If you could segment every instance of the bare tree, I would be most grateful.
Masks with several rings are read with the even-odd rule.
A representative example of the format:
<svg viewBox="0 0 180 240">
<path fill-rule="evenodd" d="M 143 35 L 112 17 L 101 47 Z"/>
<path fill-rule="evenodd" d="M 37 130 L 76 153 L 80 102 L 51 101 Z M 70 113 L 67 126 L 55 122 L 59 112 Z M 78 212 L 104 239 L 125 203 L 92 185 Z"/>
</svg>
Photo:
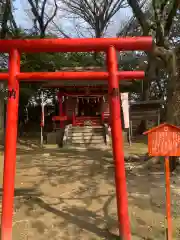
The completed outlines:
<svg viewBox="0 0 180 240">
<path fill-rule="evenodd" d="M 11 0 L 0 0 L 0 38 L 3 39 L 10 35 L 11 35 L 10 32 L 12 33 L 18 29 L 13 13 L 13 5 Z"/>
<path fill-rule="evenodd" d="M 91 29 L 94 33 L 94 37 L 99 38 L 103 36 L 109 24 L 113 17 L 120 9 L 125 7 L 127 6 L 124 0 L 76 0 L 60 0 L 64 5 L 63 10 L 68 12 L 69 13 L 73 16 L 75 16 L 81 19 L 87 24 L 89 25 Z"/>
<path fill-rule="evenodd" d="M 11 6 L 10 1 L 2 1 L 4 0 L 0 1 L 1 15 L 0 24 L 1 22 L 0 37 L 1 39 L 5 38 L 8 31 L 8 22 L 10 18 Z"/>
<path fill-rule="evenodd" d="M 58 7 L 57 0 L 53 0 L 50 7 L 50 3 L 46 0 L 28 0 L 29 3 L 31 7 L 31 12 L 33 13 L 34 19 L 34 28 L 36 33 L 39 34 L 40 32 L 40 37 L 43 38 L 45 37 L 46 32 L 48 25 L 52 22 L 56 15 L 58 10 Z M 51 8 L 51 16 L 48 16 L 46 13 L 46 8 L 52 7 Z"/>
</svg>

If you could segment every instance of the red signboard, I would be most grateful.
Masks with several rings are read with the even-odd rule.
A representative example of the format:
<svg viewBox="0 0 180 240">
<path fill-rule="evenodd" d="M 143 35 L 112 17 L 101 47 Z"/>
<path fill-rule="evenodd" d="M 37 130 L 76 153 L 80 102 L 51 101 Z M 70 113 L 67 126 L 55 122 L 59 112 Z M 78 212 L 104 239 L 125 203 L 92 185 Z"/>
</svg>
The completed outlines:
<svg viewBox="0 0 180 240">
<path fill-rule="evenodd" d="M 148 151 L 150 156 L 180 156 L 180 128 L 170 124 L 165 123 L 155 127 L 148 131 L 144 133 L 145 135 L 148 134 Z"/>
<path fill-rule="evenodd" d="M 52 119 L 52 121 L 66 121 L 67 120 L 67 116 L 53 116 Z"/>
</svg>

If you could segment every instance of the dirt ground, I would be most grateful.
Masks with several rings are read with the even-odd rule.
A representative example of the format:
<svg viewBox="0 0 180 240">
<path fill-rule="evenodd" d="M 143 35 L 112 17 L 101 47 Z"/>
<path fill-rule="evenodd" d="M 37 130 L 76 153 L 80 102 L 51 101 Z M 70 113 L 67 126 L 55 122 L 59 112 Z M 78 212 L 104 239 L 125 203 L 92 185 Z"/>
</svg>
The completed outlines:
<svg viewBox="0 0 180 240">
<path fill-rule="evenodd" d="M 119 238 L 113 237 L 109 232 L 115 232 L 117 224 L 115 192 L 112 156 L 111 150 L 107 149 L 91 149 L 87 150 L 83 149 L 46 149 L 42 150 L 32 147 L 24 147 L 18 145 L 16 180 L 15 201 L 13 225 L 13 240 L 29 240 L 34 239 L 41 240 L 102 240 L 100 239 L 114 240 Z M 126 167 L 128 191 L 129 195 L 129 212 L 133 239 L 141 239 L 158 240 L 165 239 L 165 198 L 164 177 L 162 165 L 157 166 L 157 168 L 149 169 L 145 167 L 142 159 L 137 158 L 137 160 L 131 161 L 126 160 Z M 178 172 L 172 176 L 172 203 L 173 229 L 174 239 L 180 239 L 180 180 Z M 147 150 L 146 145 L 139 144 L 134 144 L 130 147 L 125 145 L 125 153 L 126 157 L 144 154 Z M 0 169 L 0 180 L 2 185 L 3 157 L 1 154 Z"/>
</svg>

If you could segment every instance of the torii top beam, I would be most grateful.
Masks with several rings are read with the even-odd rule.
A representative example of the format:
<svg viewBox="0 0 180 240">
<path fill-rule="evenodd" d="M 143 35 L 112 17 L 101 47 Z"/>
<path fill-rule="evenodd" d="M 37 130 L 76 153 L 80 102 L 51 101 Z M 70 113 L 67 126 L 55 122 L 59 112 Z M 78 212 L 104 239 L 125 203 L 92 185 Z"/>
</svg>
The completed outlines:
<svg viewBox="0 0 180 240">
<path fill-rule="evenodd" d="M 0 52 L 9 52 L 13 49 L 17 49 L 21 52 L 89 52 L 94 51 L 98 52 L 105 51 L 111 46 L 115 47 L 117 51 L 147 50 L 147 51 L 152 49 L 152 44 L 153 42 L 152 37 L 126 37 L 122 38 L 101 38 L 97 39 L 95 38 L 69 39 L 26 39 L 4 40 L 0 40 Z"/>
</svg>

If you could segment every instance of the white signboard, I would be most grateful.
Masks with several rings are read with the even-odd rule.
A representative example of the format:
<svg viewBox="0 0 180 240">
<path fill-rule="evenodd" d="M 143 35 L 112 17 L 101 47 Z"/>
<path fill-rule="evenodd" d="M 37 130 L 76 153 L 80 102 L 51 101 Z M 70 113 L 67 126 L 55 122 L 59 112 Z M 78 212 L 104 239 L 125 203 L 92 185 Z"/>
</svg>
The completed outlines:
<svg viewBox="0 0 180 240">
<path fill-rule="evenodd" d="M 128 93 L 121 93 L 121 100 L 123 113 L 124 123 L 124 128 L 129 128 L 129 104 Z"/>
</svg>

